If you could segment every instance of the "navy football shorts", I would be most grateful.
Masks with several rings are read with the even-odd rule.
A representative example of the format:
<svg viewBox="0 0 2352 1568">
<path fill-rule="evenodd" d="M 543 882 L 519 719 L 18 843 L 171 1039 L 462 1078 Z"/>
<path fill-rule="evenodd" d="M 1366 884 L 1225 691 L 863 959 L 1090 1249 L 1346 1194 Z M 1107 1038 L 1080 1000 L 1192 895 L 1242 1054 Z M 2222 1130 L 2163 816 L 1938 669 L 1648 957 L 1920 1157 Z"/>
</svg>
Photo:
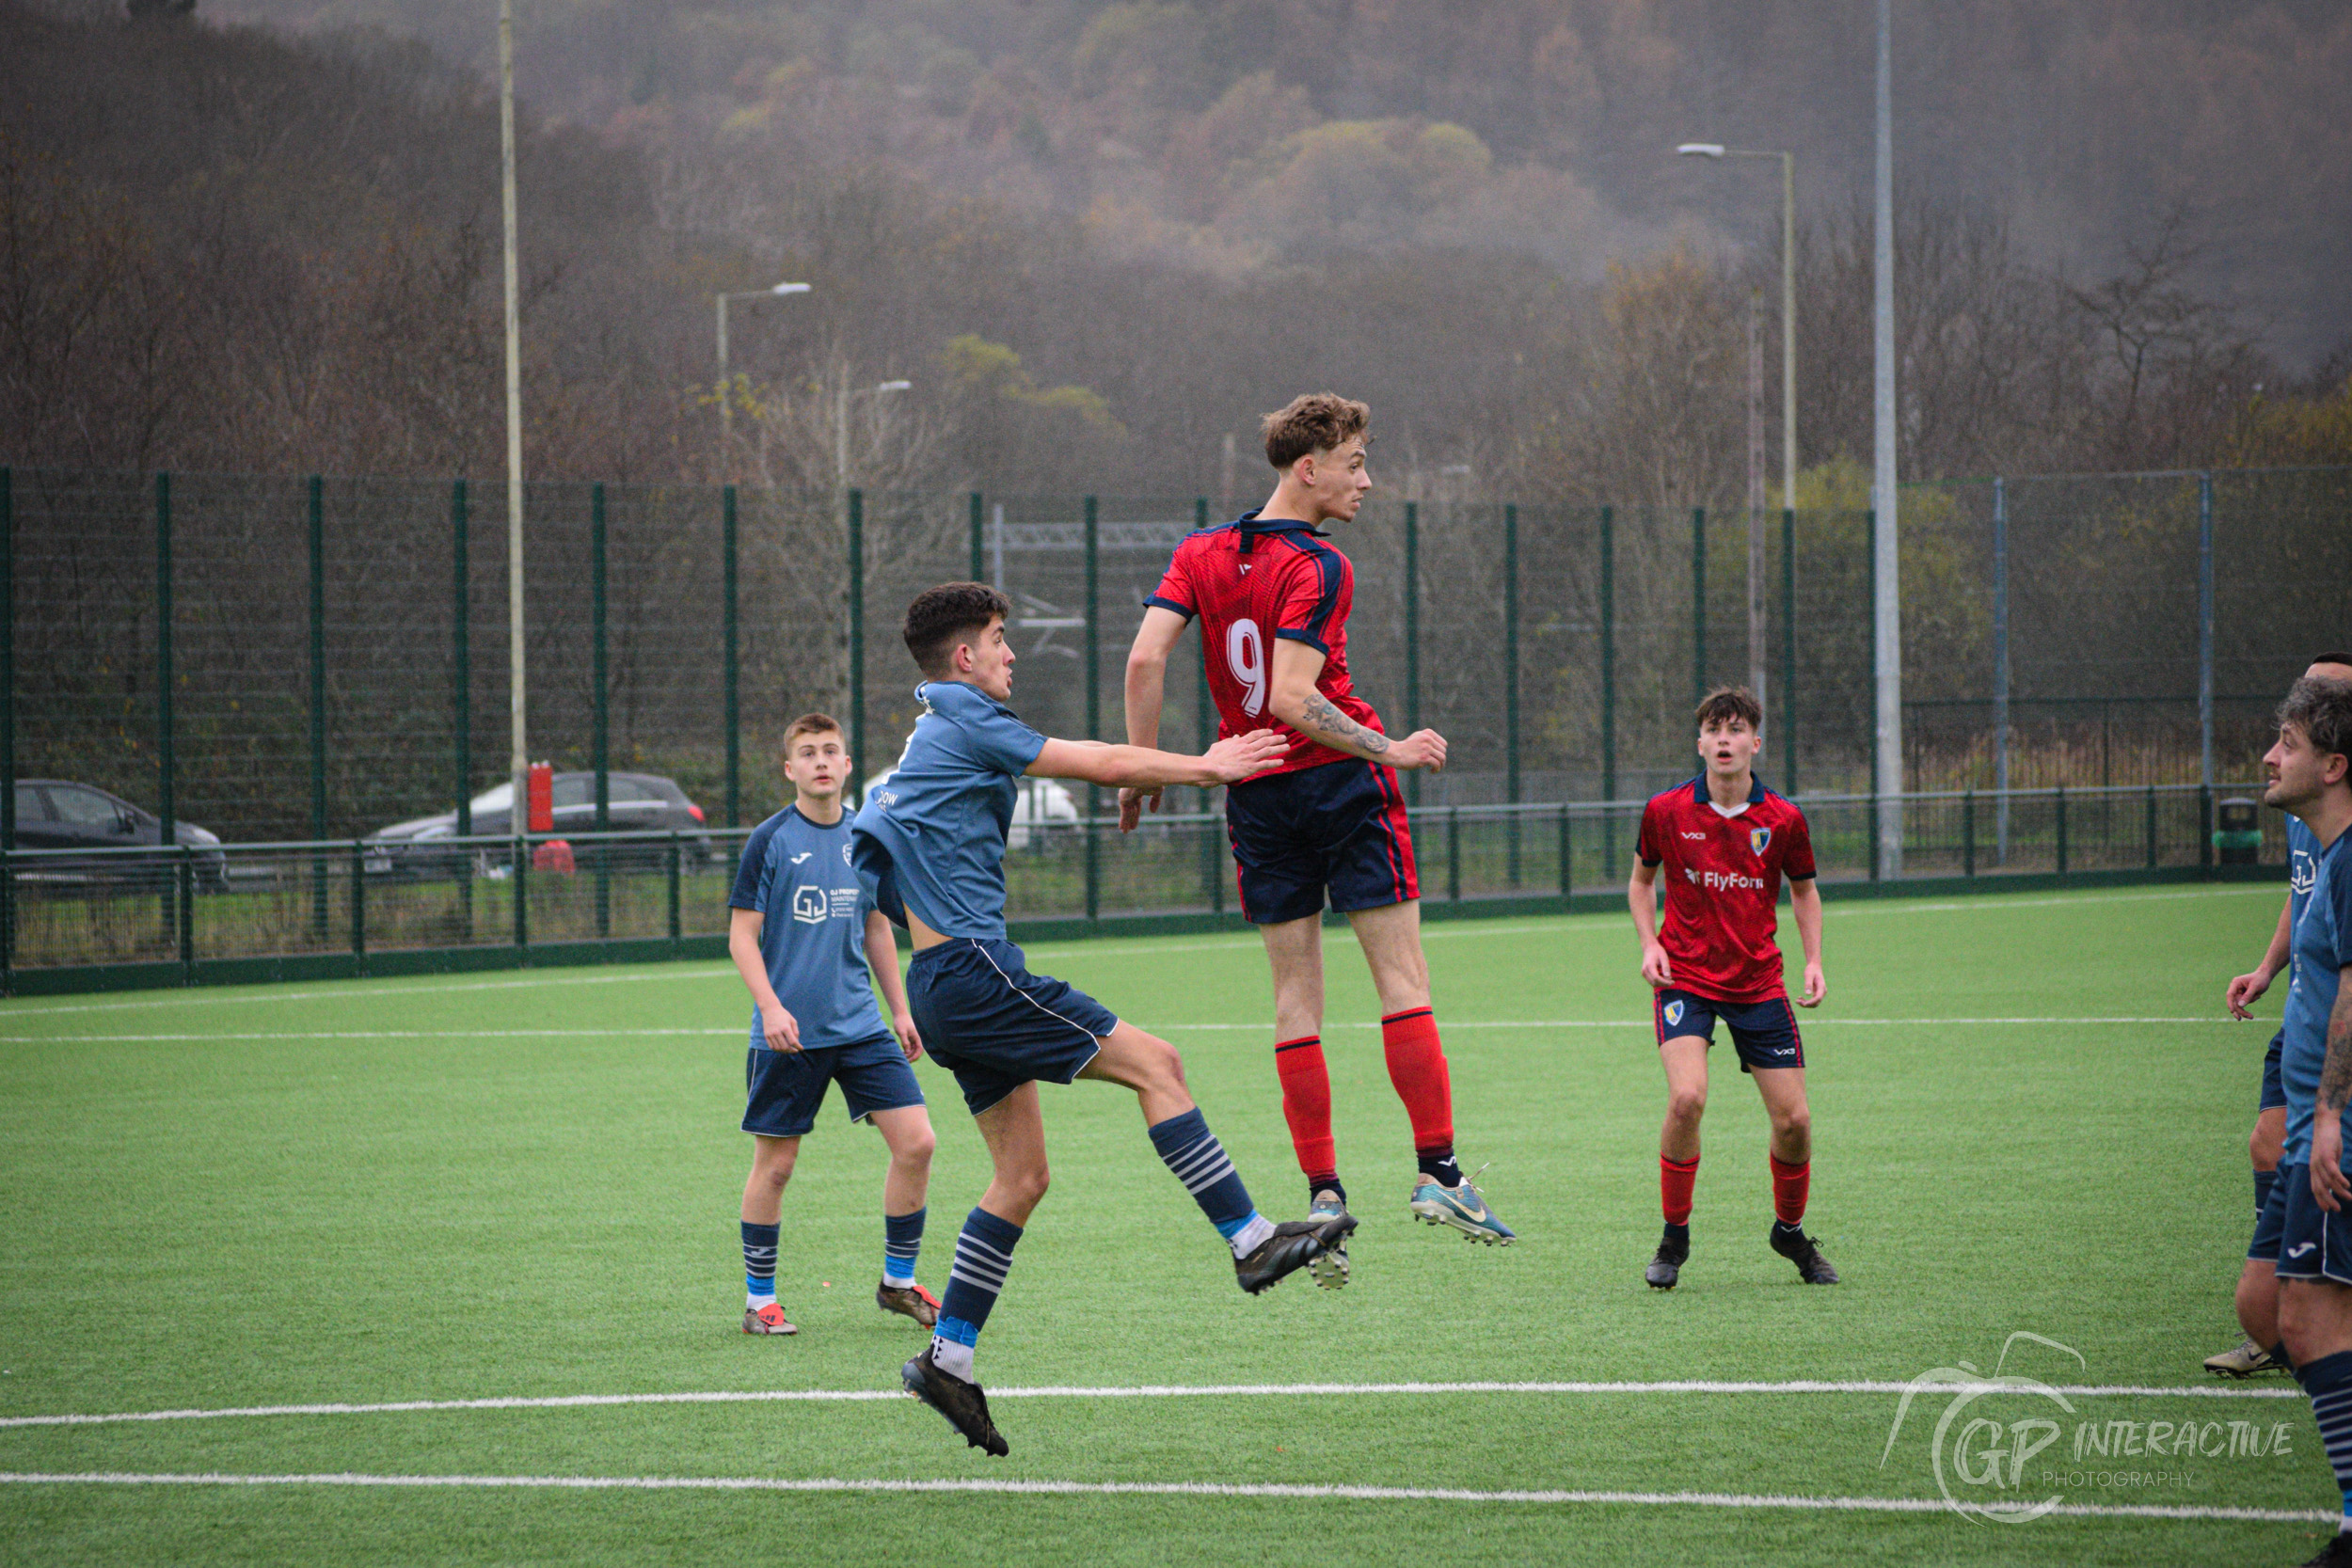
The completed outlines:
<svg viewBox="0 0 2352 1568">
<path fill-rule="evenodd" d="M 1417 873 L 1405 804 L 1393 769 L 1353 758 L 1236 784 L 1227 790 L 1226 811 L 1244 916 L 1254 925 L 1277 924 L 1321 915 L 1326 903 L 1342 912 L 1389 906 L 1419 898 Z"/>
<path fill-rule="evenodd" d="M 2312 1192 L 2307 1164 L 2281 1164 L 2279 1167 L 2272 1198 L 2275 1203 L 2283 1192 L 2283 1215 L 2275 1255 L 2277 1276 L 2281 1279 L 2324 1279 L 2339 1285 L 2352 1285 L 2352 1208 L 2331 1213 L 2320 1208 Z"/>
<path fill-rule="evenodd" d="M 2254 1231 L 2248 1251 L 2249 1259 L 2276 1262 L 2280 1255 L 2280 1243 L 2284 1230 L 2286 1203 L 2285 1176 L 2292 1169 L 2297 1180 L 2308 1182 L 2308 1166 L 2298 1164 L 2293 1166 L 2280 1165 L 2262 1210 L 2257 1211 Z"/>
<path fill-rule="evenodd" d="M 2281 1065 L 2283 1031 L 2274 1036 L 2265 1054 L 2260 1097 L 2258 1102 L 2258 1112 L 2285 1106 L 2287 1102 L 2281 1078 Z"/>
<path fill-rule="evenodd" d="M 746 1070 L 747 1106 L 742 1124 L 743 1132 L 772 1137 L 799 1137 L 811 1132 L 829 1085 L 838 1081 L 852 1123 L 874 1113 L 925 1103 L 920 1086 L 895 1037 L 884 1035 L 849 1045 L 790 1053 L 755 1045 L 749 1049 Z"/>
<path fill-rule="evenodd" d="M 1804 1063 L 1801 1038 L 1791 1006 L 1785 995 L 1749 1003 L 1725 1002 L 1670 988 L 1655 992 L 1654 1012 L 1659 1044 L 1682 1036 L 1695 1036 L 1712 1041 L 1715 1022 L 1720 1018 L 1726 1026 L 1743 1072 L 1756 1069 L 1803 1068 Z"/>
<path fill-rule="evenodd" d="M 1117 1015 L 1066 982 L 1026 972 L 1023 951 L 1009 941 L 958 938 L 915 953 L 907 981 L 910 1007 L 930 1057 L 953 1072 L 974 1116 L 980 1115 L 1027 1081 L 1069 1084 L 1100 1053 L 1100 1040 L 1117 1027 Z"/>
</svg>

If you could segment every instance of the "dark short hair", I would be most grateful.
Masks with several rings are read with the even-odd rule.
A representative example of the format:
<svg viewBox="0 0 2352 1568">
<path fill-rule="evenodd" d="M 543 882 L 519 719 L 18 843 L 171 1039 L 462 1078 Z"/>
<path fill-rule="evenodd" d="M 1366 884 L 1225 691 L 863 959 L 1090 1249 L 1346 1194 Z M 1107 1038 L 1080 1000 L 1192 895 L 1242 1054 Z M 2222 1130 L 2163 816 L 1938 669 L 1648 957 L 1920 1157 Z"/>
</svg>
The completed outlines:
<svg viewBox="0 0 2352 1568">
<path fill-rule="evenodd" d="M 992 620 L 1009 619 L 1011 606 L 1005 595 L 987 584 L 971 581 L 943 583 L 917 595 L 908 608 L 903 629 L 904 641 L 924 674 L 937 678 L 946 674 L 953 649 L 960 642 L 985 630 Z"/>
<path fill-rule="evenodd" d="M 829 715 L 821 712 L 809 712 L 796 719 L 787 727 L 782 742 L 785 752 L 788 755 L 794 741 L 803 735 L 830 733 L 847 735 L 840 722 Z"/>
<path fill-rule="evenodd" d="M 2308 661 L 2307 665 L 2327 663 L 2352 667 L 2352 653 L 2340 652 L 2325 652 L 2315 655 Z"/>
<path fill-rule="evenodd" d="M 1301 458 L 1317 451 L 1332 451 L 1369 429 L 1369 405 L 1327 391 L 1299 395 L 1279 410 L 1261 417 L 1261 431 L 1268 462 L 1278 470 L 1286 469 Z"/>
<path fill-rule="evenodd" d="M 2280 727 L 2292 725 L 2301 732 L 2320 754 L 2342 754 L 2352 760 L 2352 683 L 2306 677 L 2296 680 L 2276 712 Z"/>
<path fill-rule="evenodd" d="M 1703 729 L 1710 722 L 1726 722 L 1735 718 L 1745 720 L 1751 729 L 1761 732 L 1763 712 L 1760 703 L 1753 691 L 1744 686 L 1719 687 L 1708 692 L 1696 706 L 1695 719 L 1698 727 Z"/>
</svg>

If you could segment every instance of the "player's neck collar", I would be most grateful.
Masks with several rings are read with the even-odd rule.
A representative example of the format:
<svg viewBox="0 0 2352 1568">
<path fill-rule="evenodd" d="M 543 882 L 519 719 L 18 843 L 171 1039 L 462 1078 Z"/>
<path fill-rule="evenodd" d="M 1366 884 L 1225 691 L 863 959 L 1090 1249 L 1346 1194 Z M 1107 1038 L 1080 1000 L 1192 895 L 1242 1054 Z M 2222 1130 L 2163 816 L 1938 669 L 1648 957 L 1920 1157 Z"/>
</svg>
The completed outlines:
<svg viewBox="0 0 2352 1568">
<path fill-rule="evenodd" d="M 1301 531 L 1317 538 L 1328 537 L 1328 532 L 1302 520 L 1286 518 L 1265 518 L 1258 509 L 1242 514 L 1237 522 L 1243 553 L 1248 552 L 1256 535 L 1294 531 Z"/>
<path fill-rule="evenodd" d="M 1693 804 L 1706 805 L 1712 803 L 1708 772 L 1704 770 L 1692 781 Z M 1746 797 L 1746 802 L 1752 805 L 1765 800 L 1767 792 L 1760 777 L 1751 768 L 1751 787 Z"/>
</svg>

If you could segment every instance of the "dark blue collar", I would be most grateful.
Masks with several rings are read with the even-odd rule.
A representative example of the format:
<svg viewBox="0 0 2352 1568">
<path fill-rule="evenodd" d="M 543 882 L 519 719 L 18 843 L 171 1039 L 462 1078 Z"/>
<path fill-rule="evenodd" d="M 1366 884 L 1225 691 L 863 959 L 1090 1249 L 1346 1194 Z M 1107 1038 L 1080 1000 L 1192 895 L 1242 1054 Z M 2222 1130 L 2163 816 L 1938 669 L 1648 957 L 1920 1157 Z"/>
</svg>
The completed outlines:
<svg viewBox="0 0 2352 1568">
<path fill-rule="evenodd" d="M 1711 803 L 1707 775 L 1703 772 L 1692 782 L 1692 794 L 1694 804 L 1705 805 Z M 1767 791 L 1759 776 L 1752 772 L 1752 788 L 1747 800 L 1748 804 L 1761 803 L 1766 798 Z"/>
<path fill-rule="evenodd" d="M 1235 522 L 1241 536 L 1240 548 L 1243 553 L 1249 553 L 1255 539 L 1258 535 L 1298 531 L 1318 538 L 1328 537 L 1327 532 L 1301 520 L 1280 518 L 1263 519 L 1259 511 L 1254 509 L 1242 515 Z"/>
</svg>

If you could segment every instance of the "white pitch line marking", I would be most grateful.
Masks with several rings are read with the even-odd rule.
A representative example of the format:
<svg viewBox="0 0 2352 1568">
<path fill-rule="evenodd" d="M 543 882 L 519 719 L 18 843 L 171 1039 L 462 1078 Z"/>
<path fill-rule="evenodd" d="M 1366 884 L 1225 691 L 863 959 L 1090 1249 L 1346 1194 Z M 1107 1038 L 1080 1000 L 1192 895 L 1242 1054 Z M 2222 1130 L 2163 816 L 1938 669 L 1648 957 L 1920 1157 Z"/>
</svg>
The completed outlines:
<svg viewBox="0 0 2352 1568">
<path fill-rule="evenodd" d="M 88 1472 L 75 1473 L 0 1472 L 0 1484 L 271 1486 L 914 1494 L 953 1493 L 1046 1496 L 1152 1496 L 1213 1497 L 1689 1507 L 1931 1514 L 1951 1509 L 1947 1501 L 1925 1498 L 1630 1491 L 1442 1488 L 1198 1482 L 1094 1482 L 976 1479 L 926 1480 L 739 1477 L 645 1477 L 389 1475 L 358 1473 L 277 1474 Z M 2063 1516 L 2280 1523 L 2334 1521 L 2336 1512 L 2195 1506 L 2060 1504 L 2047 1512 Z"/>
<path fill-rule="evenodd" d="M 1750 1382 L 1697 1380 L 1637 1382 L 1411 1382 L 1371 1384 L 1249 1384 L 1198 1386 L 1041 1386 L 991 1388 L 993 1400 L 1225 1397 L 1336 1397 L 1483 1394 L 1646 1395 L 1661 1394 L 1795 1395 L 1824 1394 L 1902 1394 L 1912 1383 L 1883 1380 Z M 333 1402 L 107 1413 L 0 1417 L 0 1428 L 87 1425 L 232 1418 L 463 1411 L 755 1402 L 858 1402 L 906 1399 L 903 1390 L 876 1388 L 694 1391 L 407 1401 L 367 1403 Z M 2302 1399 L 2300 1388 L 2204 1385 L 2169 1386 L 2055 1386 L 2060 1394 L 2087 1398 Z M 1999 1392 L 2006 1385 L 1938 1384 L 1937 1390 Z"/>
</svg>

